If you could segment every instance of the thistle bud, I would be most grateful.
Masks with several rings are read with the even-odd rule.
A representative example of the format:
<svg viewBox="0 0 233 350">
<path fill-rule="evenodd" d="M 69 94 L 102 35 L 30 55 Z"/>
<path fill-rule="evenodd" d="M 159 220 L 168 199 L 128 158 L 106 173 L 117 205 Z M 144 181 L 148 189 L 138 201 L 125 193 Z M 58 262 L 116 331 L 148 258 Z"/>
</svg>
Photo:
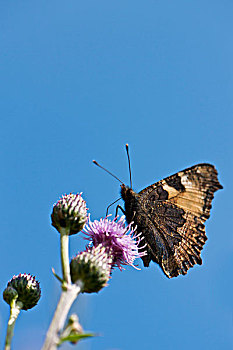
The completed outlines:
<svg viewBox="0 0 233 350">
<path fill-rule="evenodd" d="M 82 292 L 91 293 L 100 291 L 107 283 L 110 277 L 112 258 L 106 251 L 105 247 L 101 245 L 96 246 L 98 247 L 92 247 L 81 253 L 71 260 L 70 266 L 71 278 L 72 282 L 75 283 L 78 281 L 82 281 L 83 285 Z"/>
<path fill-rule="evenodd" d="M 81 194 L 74 194 L 70 193 L 72 194 L 62 196 L 54 206 L 52 214 L 51 213 L 52 224 L 60 233 L 62 229 L 67 229 L 70 235 L 75 234 L 82 230 L 87 220 L 87 212 L 86 203 L 81 196 Z"/>
<path fill-rule="evenodd" d="M 22 309 L 27 310 L 33 308 L 38 302 L 41 296 L 41 290 L 39 284 L 40 283 L 36 281 L 35 277 L 28 274 L 24 273 L 13 277 L 8 283 L 6 288 L 3 293 L 3 297 L 6 302 L 10 305 L 12 301 L 12 300 L 17 298 L 17 302 L 21 302 L 23 305 Z"/>
<path fill-rule="evenodd" d="M 4 301 L 10 305 L 13 300 L 18 298 L 18 294 L 16 290 L 10 286 L 6 288 L 3 292 L 3 297 Z"/>
</svg>

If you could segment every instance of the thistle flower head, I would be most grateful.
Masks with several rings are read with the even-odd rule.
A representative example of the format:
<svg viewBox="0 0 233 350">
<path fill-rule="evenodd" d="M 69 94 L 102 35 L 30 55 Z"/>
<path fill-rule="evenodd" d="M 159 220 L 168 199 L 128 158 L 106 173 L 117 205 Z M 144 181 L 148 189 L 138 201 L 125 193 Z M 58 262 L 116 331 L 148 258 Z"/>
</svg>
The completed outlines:
<svg viewBox="0 0 233 350">
<path fill-rule="evenodd" d="M 106 218 L 98 220 L 91 222 L 90 217 L 88 223 L 85 227 L 83 231 L 94 246 L 101 244 L 106 248 L 113 259 L 112 267 L 117 266 L 120 270 L 122 269 L 121 265 L 129 265 L 133 266 L 134 260 L 139 257 L 143 256 L 147 253 L 143 252 L 139 252 L 139 242 L 142 240 L 139 233 L 137 236 L 135 233 L 136 228 L 132 229 L 131 224 L 127 226 L 125 224 L 125 218 L 123 215 L 118 221 L 118 216 L 113 220 Z"/>
<path fill-rule="evenodd" d="M 36 281 L 35 277 L 29 274 L 24 273 L 13 277 L 8 283 L 6 288 L 3 293 L 3 297 L 6 302 L 10 305 L 13 299 L 17 298 L 17 302 L 20 301 L 23 305 L 22 309 L 27 310 L 33 308 L 38 302 L 41 296 L 41 290 L 39 284 L 40 283 Z"/>
<path fill-rule="evenodd" d="M 62 196 L 54 206 L 52 214 L 51 213 L 52 225 L 61 233 L 61 229 L 66 229 L 69 235 L 75 234 L 82 230 L 87 220 L 87 210 L 86 203 L 81 196 L 81 194 L 74 194 L 70 193 L 72 194 Z"/>
<path fill-rule="evenodd" d="M 101 245 L 94 247 L 87 247 L 86 251 L 80 253 L 75 257 L 71 260 L 70 267 L 71 279 L 74 284 L 78 281 L 81 281 L 83 285 L 82 292 L 90 293 L 97 292 L 103 288 L 107 283 L 110 277 L 112 259 L 106 251 L 105 247 Z"/>
</svg>

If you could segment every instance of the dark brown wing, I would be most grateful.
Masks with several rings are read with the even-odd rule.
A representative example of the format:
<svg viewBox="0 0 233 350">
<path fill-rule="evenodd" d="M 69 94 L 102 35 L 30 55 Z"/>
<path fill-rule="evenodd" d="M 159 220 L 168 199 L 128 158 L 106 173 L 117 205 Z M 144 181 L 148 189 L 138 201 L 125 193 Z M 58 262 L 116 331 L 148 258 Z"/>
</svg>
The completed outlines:
<svg viewBox="0 0 233 350">
<path fill-rule="evenodd" d="M 166 200 L 177 205 L 185 210 L 191 211 L 194 214 L 208 218 L 210 214 L 211 202 L 214 196 L 214 192 L 222 188 L 217 177 L 217 172 L 214 166 L 209 164 L 199 164 L 186 169 L 164 179 L 148 187 L 140 192 L 139 193 L 144 199 L 153 201 L 156 200 Z"/>
<path fill-rule="evenodd" d="M 202 262 L 200 254 L 207 238 L 205 234 L 205 228 L 204 223 L 210 214 L 211 202 L 214 196 L 214 192 L 223 187 L 218 183 L 217 172 L 213 165 L 207 164 L 199 164 L 166 178 L 148 187 L 139 193 L 140 206 L 148 220 L 146 223 L 140 222 L 137 232 L 142 231 L 148 246 L 148 255 L 143 258 L 144 265 L 148 266 L 151 260 L 156 261 L 162 268 L 165 274 L 170 278 L 187 273 L 188 269 L 196 264 L 201 264 Z"/>
</svg>

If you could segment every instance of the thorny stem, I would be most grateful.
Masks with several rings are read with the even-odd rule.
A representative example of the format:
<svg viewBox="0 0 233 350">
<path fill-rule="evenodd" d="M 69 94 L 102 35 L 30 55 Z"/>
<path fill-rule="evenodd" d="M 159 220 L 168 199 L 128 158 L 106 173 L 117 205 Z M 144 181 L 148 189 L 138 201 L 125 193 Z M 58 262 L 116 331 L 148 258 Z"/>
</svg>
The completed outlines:
<svg viewBox="0 0 233 350">
<path fill-rule="evenodd" d="M 13 335 L 15 323 L 20 312 L 23 306 L 23 303 L 19 301 L 18 303 L 17 300 L 17 296 L 16 298 L 12 300 L 10 307 L 10 316 L 8 321 L 7 332 L 6 337 L 4 350 L 10 350 L 11 348 L 11 343 Z"/>
<path fill-rule="evenodd" d="M 65 286 L 67 287 L 63 290 L 59 301 L 52 321 L 48 330 L 45 342 L 42 350 L 56 350 L 60 339 L 59 334 L 62 330 L 66 321 L 67 315 L 73 303 L 82 289 L 82 283 L 83 282 L 79 281 L 75 284 L 70 284 Z"/>
</svg>

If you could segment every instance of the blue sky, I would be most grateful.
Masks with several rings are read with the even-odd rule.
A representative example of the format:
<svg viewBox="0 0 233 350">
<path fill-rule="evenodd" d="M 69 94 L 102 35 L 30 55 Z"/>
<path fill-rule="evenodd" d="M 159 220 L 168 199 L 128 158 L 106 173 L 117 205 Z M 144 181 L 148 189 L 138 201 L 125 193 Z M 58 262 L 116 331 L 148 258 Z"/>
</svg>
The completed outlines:
<svg viewBox="0 0 233 350">
<path fill-rule="evenodd" d="M 76 1 L 28 1 L 18 2 L 1 0 L 0 6 L 0 119 L 1 201 L 0 205 L 1 219 L 0 290 L 4 289 L 7 282 L 15 274 L 26 272 L 35 275 L 41 281 L 42 297 L 36 308 L 22 314 L 17 322 L 13 345 L 16 350 L 40 349 L 60 292 L 58 283 L 51 273 L 52 266 L 60 275 L 59 236 L 49 222 L 53 204 L 64 193 L 83 191 L 93 220 L 104 216 L 107 205 L 119 197 L 119 183 L 92 164 L 92 159 L 96 159 L 125 182 L 129 183 L 127 161 L 124 146 L 128 141 L 130 148 L 134 189 L 138 191 L 154 182 L 196 163 L 207 162 L 215 164 L 224 189 L 216 194 L 210 219 L 206 224 L 208 240 L 202 253 L 203 265 L 192 268 L 187 275 L 170 280 L 165 277 L 157 265 L 153 264 L 146 270 L 139 260 L 140 272 L 128 267 L 124 272 L 114 271 L 109 286 L 96 295 L 82 295 L 71 310 L 78 313 L 85 330 L 95 332 L 101 336 L 80 343 L 79 350 L 196 349 L 231 349 L 233 344 L 232 299 L 232 182 L 233 70 L 232 19 L 233 1 L 183 1 Z M 0 322 L 1 334 L 5 334 L 9 308 L 2 300 L 0 305 Z M 71 237 L 70 248 L 72 256 L 85 247 L 82 238 Z M 68 344 L 61 349 L 74 349 Z"/>
</svg>

